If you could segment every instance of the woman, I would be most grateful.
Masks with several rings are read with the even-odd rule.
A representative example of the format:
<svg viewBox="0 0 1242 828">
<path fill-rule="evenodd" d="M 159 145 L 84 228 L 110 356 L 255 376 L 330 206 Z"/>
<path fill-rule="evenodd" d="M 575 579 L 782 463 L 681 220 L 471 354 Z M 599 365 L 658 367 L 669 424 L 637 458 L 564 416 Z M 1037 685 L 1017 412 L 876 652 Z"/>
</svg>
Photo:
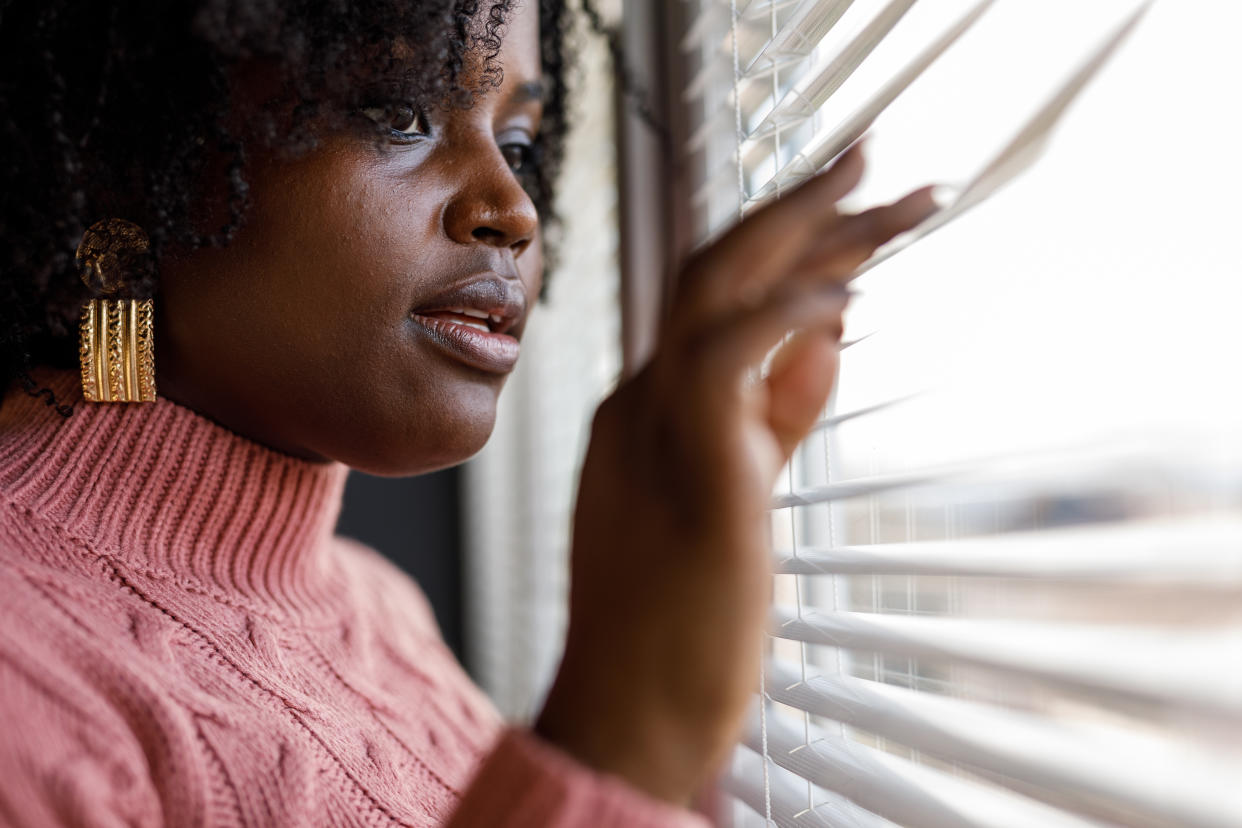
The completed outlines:
<svg viewBox="0 0 1242 828">
<path fill-rule="evenodd" d="M 927 190 L 858 216 L 834 209 L 863 172 L 859 151 L 750 219 L 687 265 L 656 358 L 599 408 L 575 517 L 571 622 L 564 663 L 533 729 L 507 728 L 447 652 L 417 586 L 372 552 L 332 535 L 346 470 L 409 475 L 464 461 L 485 442 L 542 273 L 541 231 L 564 124 L 563 8 L 559 2 L 303 4 L 208 1 L 198 4 L 5 3 L 0 21 L 5 171 L 3 306 L 6 395 L 0 416 L 0 817 L 12 825 L 678 825 L 698 822 L 682 806 L 709 779 L 735 738 L 757 667 L 765 600 L 764 508 L 777 471 L 814 420 L 832 384 L 847 275 L 880 244 L 933 210 Z M 154 403 L 89 402 L 112 377 L 80 370 L 76 324 L 83 304 L 116 287 L 115 296 L 154 297 Z M 761 382 L 751 370 L 795 328 Z"/>
</svg>

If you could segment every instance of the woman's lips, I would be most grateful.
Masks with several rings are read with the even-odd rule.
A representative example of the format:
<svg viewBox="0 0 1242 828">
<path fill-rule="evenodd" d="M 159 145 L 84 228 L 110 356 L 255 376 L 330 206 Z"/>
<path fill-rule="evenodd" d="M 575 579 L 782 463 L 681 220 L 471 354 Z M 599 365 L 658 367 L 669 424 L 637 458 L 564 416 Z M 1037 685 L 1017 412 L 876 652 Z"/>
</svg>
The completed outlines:
<svg viewBox="0 0 1242 828">
<path fill-rule="evenodd" d="M 498 333 L 482 330 L 486 322 L 452 313 L 428 312 L 414 312 L 409 316 L 444 352 L 469 366 L 488 372 L 502 374 L 513 371 L 520 353 L 520 343 L 516 338 L 506 333 Z"/>
</svg>

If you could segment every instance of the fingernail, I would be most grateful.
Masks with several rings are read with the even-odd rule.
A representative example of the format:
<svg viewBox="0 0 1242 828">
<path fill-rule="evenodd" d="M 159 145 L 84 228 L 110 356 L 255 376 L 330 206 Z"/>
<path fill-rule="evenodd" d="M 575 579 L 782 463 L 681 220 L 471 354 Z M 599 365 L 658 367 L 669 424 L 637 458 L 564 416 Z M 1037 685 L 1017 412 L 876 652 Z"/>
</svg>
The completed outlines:
<svg viewBox="0 0 1242 828">
<path fill-rule="evenodd" d="M 843 304 L 847 303 L 853 298 L 858 295 L 857 291 L 840 284 L 833 283 L 833 284 L 822 285 L 817 288 L 817 293 L 827 299 L 834 299 Z"/>
<path fill-rule="evenodd" d="M 962 192 L 961 188 L 953 185 L 941 183 L 931 187 L 930 194 L 933 201 L 939 209 L 944 209 L 950 206 L 957 201 Z"/>
</svg>

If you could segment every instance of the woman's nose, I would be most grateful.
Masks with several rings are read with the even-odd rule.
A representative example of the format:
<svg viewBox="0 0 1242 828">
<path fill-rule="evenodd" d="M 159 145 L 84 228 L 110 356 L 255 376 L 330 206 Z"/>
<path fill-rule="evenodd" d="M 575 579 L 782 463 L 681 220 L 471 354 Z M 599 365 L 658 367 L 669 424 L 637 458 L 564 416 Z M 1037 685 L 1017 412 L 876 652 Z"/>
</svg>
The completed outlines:
<svg viewBox="0 0 1242 828">
<path fill-rule="evenodd" d="M 501 249 L 511 249 L 518 256 L 527 248 L 538 229 L 538 216 L 533 202 L 516 178 L 498 147 L 492 145 L 486 148 L 480 147 L 459 167 L 467 171 L 446 208 L 443 217 L 445 229 L 450 238 L 461 244 L 483 244 Z"/>
</svg>

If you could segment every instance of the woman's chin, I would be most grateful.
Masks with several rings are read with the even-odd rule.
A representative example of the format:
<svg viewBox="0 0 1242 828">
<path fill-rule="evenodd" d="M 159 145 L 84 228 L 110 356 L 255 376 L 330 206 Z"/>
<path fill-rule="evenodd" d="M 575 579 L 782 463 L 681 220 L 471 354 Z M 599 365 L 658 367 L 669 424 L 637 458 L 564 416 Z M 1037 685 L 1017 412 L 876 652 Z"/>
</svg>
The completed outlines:
<svg viewBox="0 0 1242 828">
<path fill-rule="evenodd" d="M 495 423 L 496 409 L 494 404 L 485 407 L 475 406 L 465 412 L 459 411 L 453 417 L 416 418 L 403 427 L 394 428 L 388 439 L 363 438 L 324 454 L 358 471 L 383 477 L 403 477 L 428 473 L 461 464 L 479 452 L 489 439 Z"/>
</svg>

